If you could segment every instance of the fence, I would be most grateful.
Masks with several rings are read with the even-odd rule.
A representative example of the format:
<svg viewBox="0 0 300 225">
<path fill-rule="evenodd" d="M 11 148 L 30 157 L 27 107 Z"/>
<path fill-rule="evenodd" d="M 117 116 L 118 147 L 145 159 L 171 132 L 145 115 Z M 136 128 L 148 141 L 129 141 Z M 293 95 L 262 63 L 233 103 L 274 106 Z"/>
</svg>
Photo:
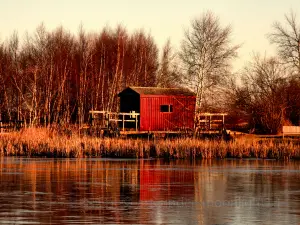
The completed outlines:
<svg viewBox="0 0 300 225">
<path fill-rule="evenodd" d="M 284 137 L 285 136 L 295 136 L 300 135 L 300 126 L 283 126 L 283 139 Z"/>
</svg>

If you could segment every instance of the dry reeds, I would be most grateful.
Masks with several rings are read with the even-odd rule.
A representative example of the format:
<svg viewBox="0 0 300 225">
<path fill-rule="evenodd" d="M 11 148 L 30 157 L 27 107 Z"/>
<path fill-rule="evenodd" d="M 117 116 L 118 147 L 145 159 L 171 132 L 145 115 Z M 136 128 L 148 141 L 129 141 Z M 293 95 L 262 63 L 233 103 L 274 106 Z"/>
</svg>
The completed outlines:
<svg viewBox="0 0 300 225">
<path fill-rule="evenodd" d="M 61 134 L 49 129 L 41 128 L 24 129 L 22 132 L 11 133 L 0 136 L 0 156 L 15 156 L 38 157 L 106 157 L 147 158 L 153 157 L 173 159 L 192 158 L 200 158 L 204 159 L 219 158 L 241 158 L 286 159 L 300 159 L 300 153 L 299 144 L 292 141 L 272 140 L 261 140 L 254 138 L 249 139 L 243 138 L 228 142 L 217 140 L 204 140 L 187 138 L 166 140 L 160 139 L 151 141 L 140 139 L 121 139 L 86 137 L 81 137 L 77 135 L 72 136 Z"/>
</svg>

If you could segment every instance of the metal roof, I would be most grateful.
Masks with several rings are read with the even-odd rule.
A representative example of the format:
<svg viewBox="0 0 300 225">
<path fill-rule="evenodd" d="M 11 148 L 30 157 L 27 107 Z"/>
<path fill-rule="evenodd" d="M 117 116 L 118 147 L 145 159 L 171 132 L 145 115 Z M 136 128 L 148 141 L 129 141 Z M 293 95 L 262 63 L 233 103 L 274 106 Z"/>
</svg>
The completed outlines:
<svg viewBox="0 0 300 225">
<path fill-rule="evenodd" d="M 171 95 L 169 96 L 176 95 L 191 96 L 195 96 L 195 93 L 186 88 L 169 88 L 151 87 L 138 87 L 130 86 L 123 90 L 120 94 L 125 91 L 129 89 L 139 94 L 140 95 Z"/>
</svg>

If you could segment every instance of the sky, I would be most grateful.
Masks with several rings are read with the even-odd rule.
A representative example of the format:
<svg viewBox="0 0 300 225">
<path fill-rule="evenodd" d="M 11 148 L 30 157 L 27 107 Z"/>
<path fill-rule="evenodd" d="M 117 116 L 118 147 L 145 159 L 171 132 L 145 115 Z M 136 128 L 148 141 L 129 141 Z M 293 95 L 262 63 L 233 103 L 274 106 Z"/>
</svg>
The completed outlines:
<svg viewBox="0 0 300 225">
<path fill-rule="evenodd" d="M 300 25 L 300 4 L 299 0 L 104 0 L 0 0 L 0 41 L 4 41 L 8 39 L 13 32 L 17 31 L 20 37 L 24 37 L 26 31 L 33 33 L 37 26 L 43 22 L 48 30 L 52 30 L 61 25 L 72 33 L 76 34 L 81 23 L 88 32 L 100 32 L 104 26 L 116 27 L 118 23 L 126 27 L 130 33 L 137 29 L 142 29 L 151 33 L 160 49 L 169 38 L 175 50 L 179 50 L 181 41 L 183 37 L 184 30 L 188 28 L 192 19 L 199 17 L 205 12 L 209 10 L 216 14 L 220 19 L 221 24 L 224 26 L 231 25 L 233 29 L 233 43 L 242 45 L 239 51 L 239 57 L 234 63 L 235 70 L 240 70 L 252 57 L 254 53 L 260 53 L 261 55 L 271 56 L 276 53 L 276 47 L 270 44 L 266 36 L 272 29 L 272 25 L 275 21 L 284 22 L 284 15 L 293 10 L 297 15 L 298 20 Z"/>
</svg>

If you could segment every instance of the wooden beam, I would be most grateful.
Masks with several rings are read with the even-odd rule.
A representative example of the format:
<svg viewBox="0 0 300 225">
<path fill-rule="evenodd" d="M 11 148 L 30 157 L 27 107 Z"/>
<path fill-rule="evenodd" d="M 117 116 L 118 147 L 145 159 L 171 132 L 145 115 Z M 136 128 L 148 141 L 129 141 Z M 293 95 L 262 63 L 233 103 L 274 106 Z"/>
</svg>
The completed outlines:
<svg viewBox="0 0 300 225">
<path fill-rule="evenodd" d="M 224 129 L 225 121 L 225 116 L 224 114 L 222 118 L 223 122 L 222 120 L 223 127 Z"/>
<path fill-rule="evenodd" d="M 100 111 L 94 110 L 90 110 L 89 113 L 94 114 L 103 114 L 107 112 L 108 111 Z"/>
<path fill-rule="evenodd" d="M 198 113 L 199 116 L 226 116 L 229 114 L 227 113 Z"/>
<path fill-rule="evenodd" d="M 137 130 L 138 125 L 138 120 L 136 115 L 135 119 L 136 127 L 136 132 L 138 129 Z"/>
<path fill-rule="evenodd" d="M 111 119 L 108 121 L 115 121 L 116 122 L 123 121 L 123 119 Z M 135 120 L 128 120 L 124 119 L 124 122 L 135 122 Z"/>
<path fill-rule="evenodd" d="M 134 113 L 136 112 L 132 113 L 134 112 L 129 113 L 125 112 L 116 112 L 102 111 L 98 111 L 93 110 L 89 111 L 89 113 L 94 114 L 101 114 L 116 115 L 125 115 L 134 116 L 138 116 L 141 114 L 139 113 Z"/>
<path fill-rule="evenodd" d="M 122 115 L 122 127 L 123 129 L 121 130 L 125 131 L 125 123 L 124 121 L 125 117 L 124 119 L 125 115 Z"/>
</svg>

